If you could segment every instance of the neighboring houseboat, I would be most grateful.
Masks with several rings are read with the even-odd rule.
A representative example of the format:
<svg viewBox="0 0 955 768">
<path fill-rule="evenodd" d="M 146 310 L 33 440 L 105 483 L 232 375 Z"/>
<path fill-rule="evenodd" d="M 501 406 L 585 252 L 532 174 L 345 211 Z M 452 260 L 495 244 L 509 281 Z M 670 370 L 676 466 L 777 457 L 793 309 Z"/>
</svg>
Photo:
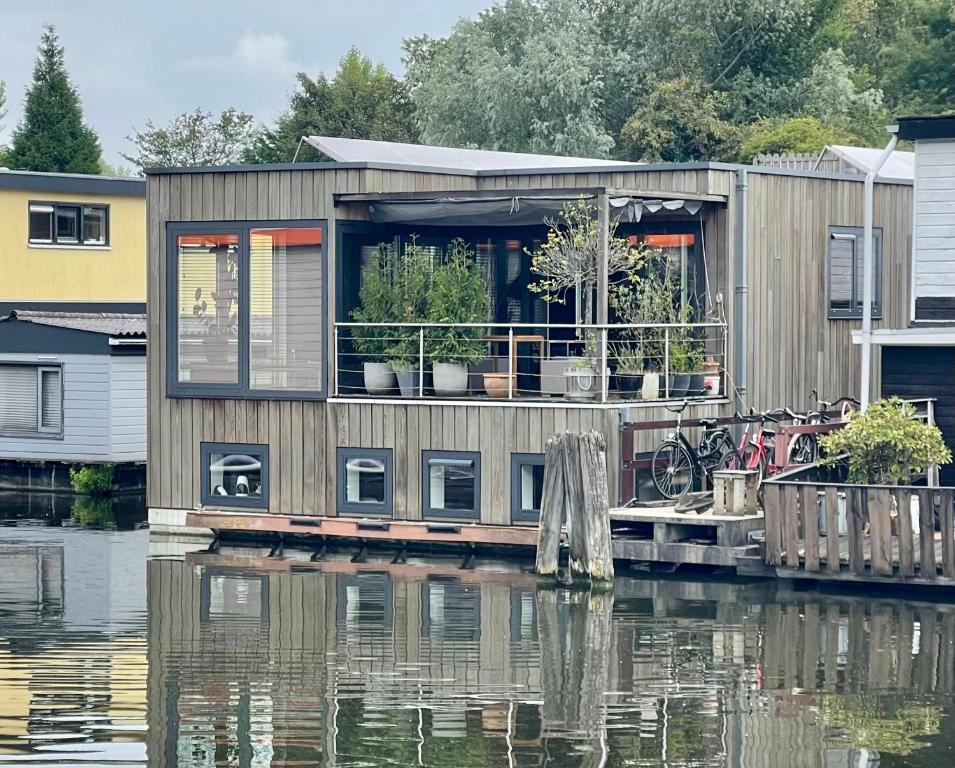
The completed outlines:
<svg viewBox="0 0 955 768">
<path fill-rule="evenodd" d="M 914 226 L 911 244 L 911 288 L 904 314 L 899 321 L 874 330 L 871 341 L 881 352 L 882 394 L 918 399 L 934 397 L 934 417 L 949 446 L 955 451 L 955 115 L 924 117 L 905 117 L 898 120 L 898 138 L 915 142 L 915 179 Z M 941 467 L 941 485 L 955 486 L 955 464 Z"/>
<path fill-rule="evenodd" d="M 24 489 L 69 489 L 69 465 L 116 462 L 127 467 L 118 475 L 123 486 L 143 486 L 145 451 L 145 182 L 139 179 L 10 171 L 0 170 L 0 349 L 0 487 Z"/>
<path fill-rule="evenodd" d="M 377 538 L 510 543 L 532 543 L 540 494 L 542 454 L 546 440 L 557 431 L 596 429 L 606 435 L 611 503 L 622 502 L 620 422 L 673 423 L 665 402 L 691 399 L 685 417 L 730 416 L 737 407 L 806 407 L 813 386 L 835 398 L 858 391 L 860 364 L 851 338 L 861 316 L 862 177 L 855 175 L 803 172 L 706 162 L 651 165 L 308 137 L 333 163 L 154 170 L 148 174 L 149 336 L 149 436 L 148 501 L 152 526 L 250 529 Z M 566 304 L 546 303 L 528 287 L 535 281 L 529 253 L 548 237 L 545 221 L 582 198 L 595 208 L 601 229 L 601 253 L 607 253 L 607 225 L 616 220 L 618 237 L 654 248 L 677 273 L 683 322 L 662 319 L 636 328 L 658 346 L 658 386 L 643 399 L 622 384 L 627 370 L 615 345 L 631 330 L 608 301 L 608 269 L 602 261 L 593 293 L 595 312 L 589 324 L 571 294 Z M 483 351 L 459 397 L 435 392 L 433 343 L 454 329 L 443 322 L 356 324 L 363 265 L 373 263 L 379 247 L 441 261 L 455 238 L 464 240 L 486 277 L 491 316 L 478 324 Z M 875 186 L 877 327 L 897 327 L 906 317 L 913 185 L 904 180 L 880 179 Z M 361 334 L 386 334 L 401 347 L 378 355 L 399 363 L 405 380 L 366 389 Z M 705 385 L 680 384 L 679 343 L 688 337 L 704 344 Z M 634 452 L 651 452 L 666 429 L 637 431 Z M 578 369 L 582 338 L 592 341 L 590 379 Z"/>
</svg>

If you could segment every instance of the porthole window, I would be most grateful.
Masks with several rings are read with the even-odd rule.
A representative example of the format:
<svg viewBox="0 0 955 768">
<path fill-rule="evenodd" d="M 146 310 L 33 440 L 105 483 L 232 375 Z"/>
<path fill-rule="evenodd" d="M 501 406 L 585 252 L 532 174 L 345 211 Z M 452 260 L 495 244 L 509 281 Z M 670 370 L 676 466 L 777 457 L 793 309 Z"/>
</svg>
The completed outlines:
<svg viewBox="0 0 955 768">
<path fill-rule="evenodd" d="M 268 507 L 268 446 L 256 444 L 201 443 L 201 455 L 203 484 L 202 495 L 203 504 L 210 506 L 229 506 Z"/>
<path fill-rule="evenodd" d="M 337 505 L 339 514 L 351 514 L 389 516 L 393 515 L 393 457 L 391 449 L 339 448 L 337 452 Z"/>
<path fill-rule="evenodd" d="M 426 450 L 422 452 L 422 508 L 424 517 L 480 520 L 481 457 L 479 453 L 475 452 Z"/>
</svg>

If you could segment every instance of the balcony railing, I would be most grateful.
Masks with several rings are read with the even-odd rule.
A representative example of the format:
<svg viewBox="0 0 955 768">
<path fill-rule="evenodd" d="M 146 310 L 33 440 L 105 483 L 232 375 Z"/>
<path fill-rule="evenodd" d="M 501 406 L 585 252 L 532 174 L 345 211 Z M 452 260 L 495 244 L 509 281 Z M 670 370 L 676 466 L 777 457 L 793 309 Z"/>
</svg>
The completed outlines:
<svg viewBox="0 0 955 768">
<path fill-rule="evenodd" d="M 726 330 L 725 323 L 686 323 L 651 325 L 495 324 L 387 323 L 376 324 L 341 322 L 334 325 L 336 375 L 334 392 L 335 396 L 530 400 L 560 398 L 599 403 L 656 400 L 711 399 L 725 396 Z"/>
</svg>

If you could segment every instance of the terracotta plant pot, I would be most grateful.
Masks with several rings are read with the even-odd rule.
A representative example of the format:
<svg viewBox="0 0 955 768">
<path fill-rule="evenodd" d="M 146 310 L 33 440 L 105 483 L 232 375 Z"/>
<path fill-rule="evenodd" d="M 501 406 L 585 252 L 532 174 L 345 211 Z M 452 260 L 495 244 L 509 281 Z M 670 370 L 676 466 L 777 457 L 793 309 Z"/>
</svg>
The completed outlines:
<svg viewBox="0 0 955 768">
<path fill-rule="evenodd" d="M 513 390 L 515 396 L 517 391 L 516 380 L 516 376 L 512 376 L 507 373 L 485 373 L 483 376 L 483 383 L 485 391 L 489 397 L 507 399 L 509 394 L 509 380 L 514 379 Z"/>
</svg>

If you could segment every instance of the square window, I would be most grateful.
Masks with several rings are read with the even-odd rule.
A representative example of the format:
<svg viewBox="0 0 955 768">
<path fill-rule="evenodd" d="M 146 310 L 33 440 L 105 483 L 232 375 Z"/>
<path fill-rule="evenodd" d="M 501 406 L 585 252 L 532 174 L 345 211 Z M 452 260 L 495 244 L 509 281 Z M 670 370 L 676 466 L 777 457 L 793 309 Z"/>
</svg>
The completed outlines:
<svg viewBox="0 0 955 768">
<path fill-rule="evenodd" d="M 210 506 L 243 506 L 264 508 L 268 506 L 268 446 L 252 444 L 201 443 L 202 483 L 202 503 Z"/>
<path fill-rule="evenodd" d="M 52 243 L 53 239 L 53 216 L 54 208 L 50 205 L 45 205 L 31 204 L 29 210 L 29 241 L 40 243 Z"/>
<path fill-rule="evenodd" d="M 481 460 L 478 452 L 431 451 L 422 451 L 422 508 L 424 517 L 452 518 L 476 520 L 480 519 Z"/>
<path fill-rule="evenodd" d="M 511 516 L 512 522 L 522 522 L 537 523 L 539 519 L 543 487 L 544 467 L 544 455 L 532 453 L 513 453 L 511 457 Z"/>
<path fill-rule="evenodd" d="M 79 240 L 79 208 L 63 207 L 57 206 L 55 214 L 56 222 L 56 243 L 77 243 Z"/>
<path fill-rule="evenodd" d="M 382 516 L 391 516 L 393 512 L 393 458 L 391 449 L 337 448 L 337 507 L 339 513 Z"/>
<path fill-rule="evenodd" d="M 0 369 L 0 433 L 9 433 L 21 436 L 40 435 L 44 437 L 61 438 L 63 433 L 62 380 L 62 368 L 58 366 L 45 366 L 10 364 L 1 364 Z"/>
</svg>

